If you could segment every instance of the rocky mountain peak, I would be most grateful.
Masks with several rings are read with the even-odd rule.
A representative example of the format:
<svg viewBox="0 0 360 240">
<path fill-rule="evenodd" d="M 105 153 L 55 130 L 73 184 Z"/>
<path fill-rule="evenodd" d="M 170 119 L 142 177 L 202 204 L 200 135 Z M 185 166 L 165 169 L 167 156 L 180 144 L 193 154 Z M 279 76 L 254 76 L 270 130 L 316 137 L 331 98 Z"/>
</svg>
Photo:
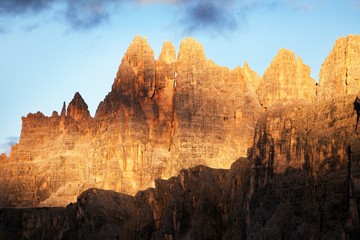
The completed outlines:
<svg viewBox="0 0 360 240">
<path fill-rule="evenodd" d="M 147 39 L 139 36 L 136 36 L 133 41 L 130 45 L 125 54 L 122 61 L 115 79 L 113 90 L 120 90 L 125 95 L 133 97 L 149 97 L 153 96 L 155 89 L 155 66 L 154 53 L 147 41 Z"/>
<path fill-rule="evenodd" d="M 63 119 L 66 115 L 66 104 L 64 100 L 61 112 L 61 115 L 60 115 Z"/>
<path fill-rule="evenodd" d="M 148 43 L 146 38 L 144 37 L 136 36 L 133 41 L 130 45 L 126 52 L 123 59 L 127 60 L 134 69 L 134 70 L 138 67 L 147 66 L 145 65 L 154 60 L 154 53 L 152 49 Z"/>
<path fill-rule="evenodd" d="M 360 88 L 360 35 L 349 35 L 349 36 L 340 38 L 336 41 L 334 46 L 331 52 L 326 59 L 322 66 L 320 71 L 319 90 L 319 97 L 324 98 L 331 98 L 334 94 L 339 95 L 355 94 L 359 92 Z"/>
<path fill-rule="evenodd" d="M 88 110 L 88 106 L 87 105 L 82 97 L 79 92 L 76 92 L 72 100 L 69 104 L 67 110 L 67 116 L 68 116 L 76 120 L 81 120 L 91 118 L 90 114 Z"/>
<path fill-rule="evenodd" d="M 164 62 L 168 64 L 174 63 L 176 60 L 176 51 L 174 45 L 169 41 L 167 41 L 163 43 L 163 46 L 160 54 L 158 60 L 160 62 Z"/>
<path fill-rule="evenodd" d="M 316 81 L 310 77 L 310 67 L 304 64 L 300 57 L 296 58 L 294 53 L 292 51 L 285 49 L 280 49 L 265 72 L 257 92 L 259 96 L 260 103 L 265 107 L 269 107 L 275 103 L 303 100 L 314 100 L 316 95 Z"/>
<path fill-rule="evenodd" d="M 206 60 L 206 56 L 204 50 L 202 46 L 199 42 L 192 38 L 186 38 L 181 42 L 180 46 L 180 50 L 179 50 L 177 62 L 178 66 L 187 66 L 195 68 L 199 67 L 204 64 Z"/>
<path fill-rule="evenodd" d="M 261 79 L 261 78 L 256 72 L 251 69 L 247 62 L 245 62 L 243 69 L 243 73 L 245 80 L 253 89 L 257 89 L 259 86 Z"/>
</svg>

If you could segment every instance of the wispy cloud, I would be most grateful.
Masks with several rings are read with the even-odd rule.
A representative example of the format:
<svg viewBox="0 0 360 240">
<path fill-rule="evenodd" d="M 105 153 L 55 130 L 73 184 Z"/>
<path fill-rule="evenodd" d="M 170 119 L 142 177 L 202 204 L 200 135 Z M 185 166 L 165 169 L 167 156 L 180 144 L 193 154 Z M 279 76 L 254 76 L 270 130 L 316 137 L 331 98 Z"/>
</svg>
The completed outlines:
<svg viewBox="0 0 360 240">
<path fill-rule="evenodd" d="M 15 137 L 13 135 L 12 137 L 8 137 L 6 138 L 6 142 L 1 144 L 0 143 L 0 148 L 3 152 L 4 151 L 8 156 L 10 152 L 12 146 L 18 143 L 19 139 L 19 137 Z"/>
</svg>

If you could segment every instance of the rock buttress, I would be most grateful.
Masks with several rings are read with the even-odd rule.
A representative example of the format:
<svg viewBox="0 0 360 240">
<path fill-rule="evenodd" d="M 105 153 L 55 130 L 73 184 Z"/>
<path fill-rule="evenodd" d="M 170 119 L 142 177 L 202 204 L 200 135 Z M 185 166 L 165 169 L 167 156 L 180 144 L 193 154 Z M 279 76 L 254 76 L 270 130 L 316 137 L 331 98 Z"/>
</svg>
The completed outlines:
<svg viewBox="0 0 360 240">
<path fill-rule="evenodd" d="M 315 100 L 316 94 L 316 81 L 310 77 L 310 67 L 304 64 L 300 57 L 295 58 L 295 54 L 289 50 L 284 49 L 280 49 L 278 53 L 274 58 L 270 65 L 265 72 L 262 80 L 257 91 L 261 105 L 266 108 L 272 105 L 278 104 L 283 104 L 288 102 L 309 101 Z"/>
</svg>

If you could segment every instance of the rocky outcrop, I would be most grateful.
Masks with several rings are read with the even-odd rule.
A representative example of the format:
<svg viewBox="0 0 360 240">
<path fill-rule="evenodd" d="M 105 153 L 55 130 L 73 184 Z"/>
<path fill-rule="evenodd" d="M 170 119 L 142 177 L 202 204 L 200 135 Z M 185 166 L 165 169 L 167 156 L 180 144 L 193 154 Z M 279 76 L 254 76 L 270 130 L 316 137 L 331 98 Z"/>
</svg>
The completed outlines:
<svg viewBox="0 0 360 240">
<path fill-rule="evenodd" d="M 69 103 L 69 105 L 67 109 L 67 116 L 75 120 L 86 120 L 91 118 L 90 113 L 88 110 L 88 107 L 81 95 L 80 95 L 79 92 L 75 93 L 73 100 Z"/>
<path fill-rule="evenodd" d="M 265 72 L 262 80 L 257 91 L 261 105 L 266 108 L 275 104 L 282 104 L 285 102 L 311 101 L 315 100 L 316 94 L 316 81 L 310 77 L 310 67 L 304 64 L 300 57 L 295 58 L 295 54 L 289 50 L 285 49 L 280 49 L 278 53 L 274 58 L 267 70 Z"/>
<path fill-rule="evenodd" d="M 329 99 L 336 95 L 358 94 L 360 87 L 360 39 L 358 35 L 348 35 L 350 36 L 339 38 L 336 42 L 330 54 L 326 59 L 321 68 L 320 74 L 318 94 L 321 99 Z"/>
<path fill-rule="evenodd" d="M 58 206 L 65 205 L 72 201 L 76 200 L 75 196 L 88 188 L 84 181 L 90 181 L 88 175 L 88 170 L 93 164 L 84 157 L 90 155 L 93 145 L 91 141 L 92 137 L 91 129 L 93 124 L 85 103 L 80 95 L 76 93 L 66 113 L 66 107 L 64 103 L 60 116 L 56 111 L 49 117 L 45 116 L 40 112 L 23 117 L 22 130 L 19 144 L 14 146 L 8 159 L 2 162 L 0 181 L 1 190 L 0 203 L 3 206 L 36 206 L 42 203 L 51 206 Z"/>
</svg>

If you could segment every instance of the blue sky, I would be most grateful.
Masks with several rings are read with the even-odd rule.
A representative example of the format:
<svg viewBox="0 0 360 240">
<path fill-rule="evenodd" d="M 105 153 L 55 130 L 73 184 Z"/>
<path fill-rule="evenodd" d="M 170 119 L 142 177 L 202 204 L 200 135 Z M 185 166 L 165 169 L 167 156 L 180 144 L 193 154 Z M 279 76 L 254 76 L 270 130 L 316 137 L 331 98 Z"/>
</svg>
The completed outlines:
<svg viewBox="0 0 360 240">
<path fill-rule="evenodd" d="M 360 0 L 302 0 L 226 0 L 222 1 L 200 0 L 0 0 L 0 152 L 8 152 L 10 145 L 17 141 L 21 130 L 21 117 L 31 112 L 40 111 L 49 116 L 53 110 L 60 112 L 63 101 L 70 102 L 75 92 L 79 91 L 89 106 L 90 112 L 94 114 L 99 103 L 111 89 L 112 83 L 123 55 L 136 34 L 147 38 L 157 57 L 164 41 L 170 40 L 178 50 L 181 39 L 190 36 L 202 43 L 208 58 L 221 65 L 231 68 L 243 65 L 245 61 L 261 76 L 280 48 L 290 49 L 312 68 L 311 76 L 317 80 L 320 67 L 333 46 L 336 39 L 342 36 L 360 33 Z"/>
</svg>

